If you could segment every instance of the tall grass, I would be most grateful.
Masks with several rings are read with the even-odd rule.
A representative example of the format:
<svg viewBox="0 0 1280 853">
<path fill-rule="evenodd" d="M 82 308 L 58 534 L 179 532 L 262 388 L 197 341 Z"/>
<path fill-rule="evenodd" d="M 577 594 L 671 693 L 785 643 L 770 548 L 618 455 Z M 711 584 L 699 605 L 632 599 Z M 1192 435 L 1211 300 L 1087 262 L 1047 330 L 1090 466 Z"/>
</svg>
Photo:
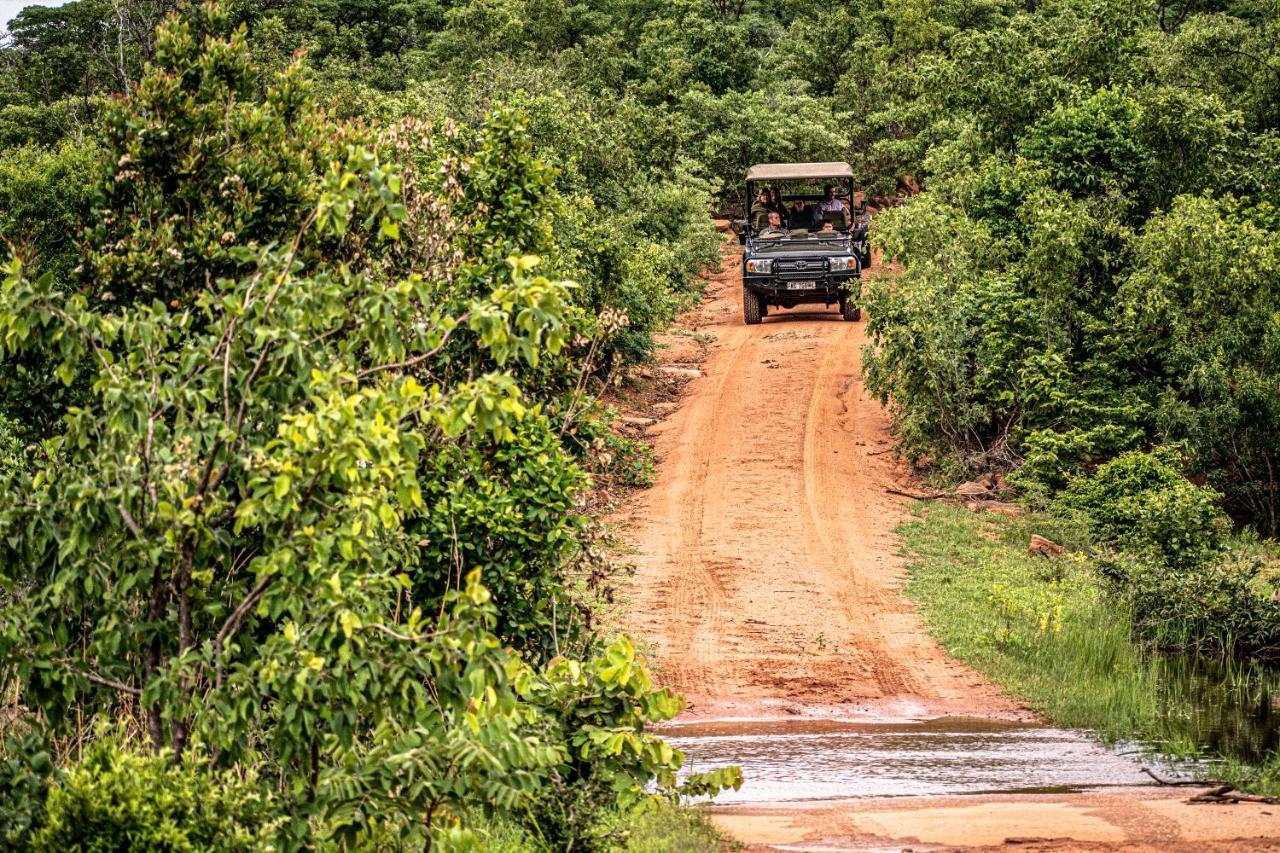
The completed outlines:
<svg viewBox="0 0 1280 853">
<path fill-rule="evenodd" d="M 1092 728 L 1108 739 L 1124 738 L 1153 725 L 1158 716 L 1154 675 L 1130 637 L 1130 619 L 1122 603 L 1110 600 L 1087 566 L 1068 557 L 1048 558 L 1026 556 L 1022 522 L 994 518 L 983 520 L 964 510 L 944 506 L 918 509 L 918 520 L 904 524 L 900 531 L 910 560 L 908 594 L 920 602 L 931 633 L 955 656 L 971 665 L 1060 725 Z"/>
</svg>

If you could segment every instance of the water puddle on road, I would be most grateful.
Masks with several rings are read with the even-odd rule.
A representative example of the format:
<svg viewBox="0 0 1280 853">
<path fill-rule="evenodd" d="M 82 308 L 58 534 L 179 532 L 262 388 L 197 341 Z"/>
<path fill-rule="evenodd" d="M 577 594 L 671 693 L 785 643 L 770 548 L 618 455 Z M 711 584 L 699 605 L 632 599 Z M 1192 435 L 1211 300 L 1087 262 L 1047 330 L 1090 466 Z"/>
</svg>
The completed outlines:
<svg viewBox="0 0 1280 853">
<path fill-rule="evenodd" d="M 663 738 L 686 754 L 686 772 L 698 772 L 736 763 L 742 768 L 747 782 L 739 792 L 727 791 L 716 797 L 716 803 L 757 803 L 873 797 L 954 795 L 999 792 L 1055 792 L 1110 786 L 1152 784 L 1136 762 L 1103 747 L 1085 733 L 1030 724 L 966 718 L 943 718 L 924 723 L 856 724 L 814 720 L 693 723 L 663 728 Z"/>
</svg>

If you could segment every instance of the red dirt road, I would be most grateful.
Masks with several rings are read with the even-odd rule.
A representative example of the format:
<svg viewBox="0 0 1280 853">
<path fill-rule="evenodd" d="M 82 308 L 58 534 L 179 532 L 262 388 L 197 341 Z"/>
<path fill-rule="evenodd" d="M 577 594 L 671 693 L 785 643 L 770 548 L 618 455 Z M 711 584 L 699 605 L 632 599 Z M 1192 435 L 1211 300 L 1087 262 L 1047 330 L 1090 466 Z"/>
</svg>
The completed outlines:
<svg viewBox="0 0 1280 853">
<path fill-rule="evenodd" d="M 706 302 L 683 323 L 686 330 L 715 337 L 701 377 L 689 383 L 679 409 L 653 430 L 659 469 L 655 485 L 637 498 L 624 514 L 625 537 L 636 552 L 628 630 L 645 644 L 660 682 L 687 695 L 694 717 L 807 714 L 855 719 L 915 718 L 954 715 L 1017 717 L 1020 709 L 968 668 L 947 658 L 899 592 L 901 581 L 893 530 L 904 514 L 900 502 L 884 491 L 896 481 L 884 410 L 866 393 L 859 375 L 865 324 L 842 321 L 833 307 L 776 311 L 758 326 L 743 325 L 736 253 L 726 257 L 726 270 L 710 282 Z"/>
<path fill-rule="evenodd" d="M 816 717 L 870 722 L 956 715 L 1014 719 L 1029 717 L 1019 704 L 943 653 L 901 592 L 902 574 L 894 528 L 905 515 L 903 504 L 884 490 L 904 476 L 891 458 L 887 416 L 859 380 L 864 324 L 843 322 L 835 309 L 777 311 L 758 326 L 743 325 L 737 251 L 727 250 L 725 269 L 709 281 L 706 300 L 668 338 L 663 360 L 679 374 L 697 366 L 705 373 L 688 382 L 679 407 L 650 431 L 659 461 L 656 482 L 616 514 L 637 570 L 624 589 L 629 600 L 623 626 L 643 647 L 661 685 L 683 692 L 690 701 L 685 720 Z M 753 850 L 956 849 L 1184 851 L 1280 849 L 1280 806 L 1187 806 L 1188 789 L 1120 788 L 1072 793 L 915 797 L 712 807 L 714 820 Z M 711 337 L 706 359 L 697 365 L 692 334 Z"/>
</svg>

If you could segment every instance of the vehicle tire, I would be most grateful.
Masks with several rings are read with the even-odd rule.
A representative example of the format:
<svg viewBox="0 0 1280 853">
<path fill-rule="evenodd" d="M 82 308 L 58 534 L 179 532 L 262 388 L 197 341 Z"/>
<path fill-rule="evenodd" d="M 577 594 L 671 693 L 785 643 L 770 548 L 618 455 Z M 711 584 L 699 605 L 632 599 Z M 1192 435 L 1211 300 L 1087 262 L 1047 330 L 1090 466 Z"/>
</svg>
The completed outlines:
<svg viewBox="0 0 1280 853">
<path fill-rule="evenodd" d="M 872 265 L 872 254 L 869 248 L 862 254 L 860 261 L 860 265 L 862 269 L 869 269 Z"/>
<path fill-rule="evenodd" d="M 861 319 L 861 308 L 849 300 L 843 300 L 840 304 L 840 308 L 843 319 L 847 321 L 856 322 Z"/>
<path fill-rule="evenodd" d="M 746 324 L 752 325 L 761 323 L 762 314 L 761 307 L 761 301 L 759 295 L 745 286 L 743 290 L 744 310 L 744 320 Z"/>
</svg>

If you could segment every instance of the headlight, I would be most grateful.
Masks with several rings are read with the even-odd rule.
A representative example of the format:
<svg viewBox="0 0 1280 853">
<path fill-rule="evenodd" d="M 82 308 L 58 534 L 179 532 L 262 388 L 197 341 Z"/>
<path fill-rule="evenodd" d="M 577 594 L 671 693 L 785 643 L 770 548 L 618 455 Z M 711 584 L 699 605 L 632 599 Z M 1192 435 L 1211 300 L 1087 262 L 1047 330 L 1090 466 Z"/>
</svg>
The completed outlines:
<svg viewBox="0 0 1280 853">
<path fill-rule="evenodd" d="M 833 257 L 829 259 L 829 269 L 833 272 L 841 272 L 845 271 L 856 270 L 857 266 L 855 257 L 846 256 L 844 257 Z"/>
<path fill-rule="evenodd" d="M 773 259 L 751 259 L 746 261 L 746 271 L 749 273 L 767 274 L 772 272 Z"/>
</svg>

